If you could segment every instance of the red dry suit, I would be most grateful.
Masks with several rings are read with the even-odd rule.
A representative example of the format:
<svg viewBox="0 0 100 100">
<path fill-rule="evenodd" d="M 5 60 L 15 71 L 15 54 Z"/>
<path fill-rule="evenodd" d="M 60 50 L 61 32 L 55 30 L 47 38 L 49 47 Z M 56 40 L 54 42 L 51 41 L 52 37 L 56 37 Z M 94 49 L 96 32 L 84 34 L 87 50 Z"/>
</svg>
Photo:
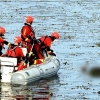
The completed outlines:
<svg viewBox="0 0 100 100">
<path fill-rule="evenodd" d="M 17 45 L 15 45 L 13 46 L 11 45 L 9 46 L 9 48 L 7 49 L 6 55 L 7 57 L 14 57 L 14 58 L 17 58 L 17 63 L 18 64 L 17 67 L 19 67 L 19 66 L 22 60 L 26 58 L 25 58 L 22 50 L 21 47 L 17 46 Z M 27 67 L 23 65 L 22 67 L 22 69 Z M 20 69 L 18 68 L 18 69 Z"/>
<path fill-rule="evenodd" d="M 28 53 L 32 51 L 31 50 L 33 44 L 33 40 L 35 37 L 35 33 L 31 25 L 30 25 L 26 23 L 25 24 L 22 28 L 21 31 L 22 45 L 22 47 L 26 47 L 26 41 L 25 41 L 27 38 L 28 48 Z"/>
</svg>

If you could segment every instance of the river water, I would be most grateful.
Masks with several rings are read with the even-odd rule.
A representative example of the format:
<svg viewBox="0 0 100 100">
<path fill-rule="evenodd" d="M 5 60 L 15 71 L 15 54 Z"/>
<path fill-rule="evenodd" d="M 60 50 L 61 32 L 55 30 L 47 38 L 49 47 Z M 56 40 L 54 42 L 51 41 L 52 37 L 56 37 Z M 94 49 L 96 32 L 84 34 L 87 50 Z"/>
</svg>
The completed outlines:
<svg viewBox="0 0 100 100">
<path fill-rule="evenodd" d="M 100 25 L 100 1 L 92 0 L 84 0 L 86 1 L 78 0 L 72 0 L 68 1 L 64 0 L 31 0 L 1 0 L 0 3 L 1 7 L 0 8 L 0 26 L 3 26 L 6 30 L 5 38 L 10 42 L 14 42 L 13 41 L 14 36 L 19 35 L 20 35 L 20 31 L 25 21 L 24 18 L 28 15 L 32 15 L 34 18 L 34 22 L 32 26 L 33 26 L 36 33 L 36 37 L 38 38 L 42 35 L 49 35 L 54 31 L 58 31 L 60 35 L 60 39 L 56 42 L 52 44 L 52 48 L 56 53 L 60 61 L 61 65 L 60 64 L 60 69 L 56 75 L 49 78 L 40 80 L 33 83 L 31 83 L 25 86 L 13 86 L 9 84 L 3 83 L 1 83 L 1 100 L 48 100 L 47 97 L 51 100 L 76 100 L 81 99 L 81 100 L 85 99 L 92 100 L 99 100 L 100 96 L 100 79 L 96 77 L 97 78 L 94 78 L 89 75 L 82 73 L 81 70 L 82 66 L 86 64 L 87 61 L 91 64 L 100 64 L 99 62 L 100 58 Z M 3 52 L 5 52 L 6 48 L 6 46 L 4 50 Z"/>
</svg>

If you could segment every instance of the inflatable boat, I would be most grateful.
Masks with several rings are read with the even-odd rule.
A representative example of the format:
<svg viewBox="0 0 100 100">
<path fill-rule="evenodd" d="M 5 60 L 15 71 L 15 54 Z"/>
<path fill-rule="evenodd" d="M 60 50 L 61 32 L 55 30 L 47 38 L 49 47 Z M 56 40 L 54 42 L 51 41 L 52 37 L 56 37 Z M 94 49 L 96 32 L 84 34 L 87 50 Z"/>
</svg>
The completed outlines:
<svg viewBox="0 0 100 100">
<path fill-rule="evenodd" d="M 50 55 L 44 59 L 46 60 L 41 64 L 28 66 L 27 68 L 16 72 L 13 71 L 18 68 L 16 67 L 17 63 L 17 58 L 5 57 L 0 57 L 1 73 L 2 73 L 1 76 L 2 77 L 1 82 L 7 82 L 13 84 L 25 85 L 29 83 L 40 79 L 43 78 L 49 77 L 54 75 L 57 74 L 58 71 L 60 67 L 60 62 L 56 56 L 50 56 Z"/>
</svg>

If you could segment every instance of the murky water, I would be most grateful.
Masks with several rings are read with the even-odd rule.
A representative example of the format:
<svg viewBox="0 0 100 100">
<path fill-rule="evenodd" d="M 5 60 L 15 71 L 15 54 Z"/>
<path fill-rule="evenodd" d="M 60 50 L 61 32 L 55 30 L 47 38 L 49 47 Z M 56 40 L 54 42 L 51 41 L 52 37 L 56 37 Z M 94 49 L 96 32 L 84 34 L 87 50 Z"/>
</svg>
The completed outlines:
<svg viewBox="0 0 100 100">
<path fill-rule="evenodd" d="M 2 5 L 0 11 L 0 26 L 1 26 L 5 27 L 7 32 L 5 37 L 8 41 L 13 42 L 13 39 L 15 35 L 19 35 L 20 33 L 21 28 L 23 25 L 25 16 L 30 15 L 34 16 L 34 22 L 32 26 L 33 26 L 36 33 L 37 38 L 41 36 L 42 35 L 50 35 L 52 31 L 57 31 L 60 33 L 60 37 L 59 41 L 54 43 L 52 47 L 55 52 L 56 52 L 59 59 L 61 63 L 61 67 L 57 75 L 49 78 L 37 81 L 26 86 L 13 86 L 9 84 L 1 84 L 1 100 L 18 100 L 18 98 L 23 98 L 23 100 L 35 100 L 35 98 L 43 98 L 39 100 L 46 100 L 46 98 L 50 98 L 50 100 L 73 100 L 84 99 L 95 100 L 93 99 L 99 100 L 100 96 L 100 88 L 99 90 L 100 83 L 100 79 L 98 78 L 90 78 L 89 75 L 82 74 L 80 70 L 81 68 L 87 61 L 94 64 L 100 64 L 99 62 L 100 58 L 100 47 L 96 44 L 99 44 L 100 40 L 100 1 L 91 1 L 87 0 L 83 1 L 78 0 L 66 1 L 52 1 L 48 0 L 46 1 L 42 0 L 38 1 L 34 0 L 18 0 L 20 1 L 14 0 L 1 0 L 0 3 Z"/>
</svg>

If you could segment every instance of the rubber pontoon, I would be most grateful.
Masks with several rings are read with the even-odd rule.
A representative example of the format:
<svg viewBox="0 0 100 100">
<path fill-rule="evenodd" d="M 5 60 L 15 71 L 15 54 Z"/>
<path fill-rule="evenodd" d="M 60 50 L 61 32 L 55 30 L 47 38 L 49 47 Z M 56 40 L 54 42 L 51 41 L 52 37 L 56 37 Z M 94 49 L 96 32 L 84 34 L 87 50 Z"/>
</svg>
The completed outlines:
<svg viewBox="0 0 100 100">
<path fill-rule="evenodd" d="M 0 63 L 1 67 L 1 69 L 2 75 L 1 73 L 2 77 L 1 82 L 8 82 L 12 84 L 16 84 L 25 85 L 29 83 L 40 79 L 43 78 L 49 77 L 54 75 L 57 74 L 58 71 L 60 67 L 60 63 L 58 59 L 56 58 L 58 57 L 52 56 L 48 56 L 42 64 L 34 65 L 32 65 L 25 69 L 20 71 L 14 72 L 12 71 L 18 67 L 16 67 L 17 63 L 17 59 L 16 58 L 0 57 L 1 65 Z"/>
</svg>

